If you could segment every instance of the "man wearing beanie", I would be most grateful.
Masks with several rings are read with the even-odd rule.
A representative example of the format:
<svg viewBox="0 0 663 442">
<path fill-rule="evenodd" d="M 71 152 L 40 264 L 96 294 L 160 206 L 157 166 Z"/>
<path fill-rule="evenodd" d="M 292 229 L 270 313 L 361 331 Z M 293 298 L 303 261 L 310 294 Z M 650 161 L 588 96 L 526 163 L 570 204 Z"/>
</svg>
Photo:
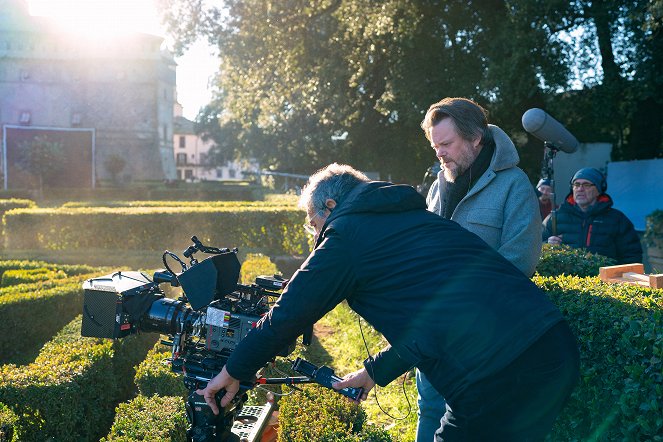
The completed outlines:
<svg viewBox="0 0 663 442">
<path fill-rule="evenodd" d="M 616 260 L 616 264 L 638 263 L 642 262 L 642 248 L 637 234 L 631 221 L 619 210 L 612 208 L 613 202 L 609 195 L 605 193 L 607 189 L 607 183 L 603 174 L 595 168 L 583 168 L 576 172 L 571 181 L 571 190 L 564 202 L 556 213 L 556 232 L 552 232 L 552 221 L 549 215 L 543 222 L 543 240 L 551 244 L 566 244 L 574 248 L 583 248 L 594 254 L 599 254 Z"/>
<path fill-rule="evenodd" d="M 544 219 L 551 213 L 553 205 L 552 197 L 553 191 L 550 180 L 546 178 L 541 178 L 536 186 L 539 203 L 540 214 L 542 220 Z"/>
</svg>

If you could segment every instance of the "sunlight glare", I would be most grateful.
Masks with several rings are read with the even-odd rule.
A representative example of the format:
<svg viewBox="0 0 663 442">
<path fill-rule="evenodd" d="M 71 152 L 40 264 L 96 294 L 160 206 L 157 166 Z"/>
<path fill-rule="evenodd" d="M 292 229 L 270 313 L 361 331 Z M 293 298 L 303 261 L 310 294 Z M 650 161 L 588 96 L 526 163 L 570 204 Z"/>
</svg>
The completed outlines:
<svg viewBox="0 0 663 442">
<path fill-rule="evenodd" d="M 157 14 L 154 0 L 29 0 L 29 10 L 31 15 L 44 16 L 69 31 L 84 35 L 87 38 L 111 38 L 123 34 L 134 32 L 140 32 L 163 36 L 163 32 Z"/>
</svg>

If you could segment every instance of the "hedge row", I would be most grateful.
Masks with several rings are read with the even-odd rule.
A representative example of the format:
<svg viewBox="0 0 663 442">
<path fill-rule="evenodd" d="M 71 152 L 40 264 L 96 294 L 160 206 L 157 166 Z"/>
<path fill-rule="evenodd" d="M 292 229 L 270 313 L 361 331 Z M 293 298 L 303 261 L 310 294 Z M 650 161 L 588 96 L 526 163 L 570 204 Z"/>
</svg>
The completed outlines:
<svg viewBox="0 0 663 442">
<path fill-rule="evenodd" d="M 35 208 L 37 204 L 33 201 L 28 199 L 10 198 L 12 199 L 0 199 L 0 219 L 4 214 L 4 213 L 10 210 L 18 208 Z"/>
<path fill-rule="evenodd" d="M 184 400 L 180 397 L 172 397 L 155 395 L 148 397 L 140 395 L 129 402 L 120 404 L 115 411 L 115 419 L 110 432 L 102 441 L 127 442 L 141 441 L 162 442 L 186 442 L 186 430 L 188 426 L 185 411 Z"/>
<path fill-rule="evenodd" d="M 567 319 L 578 339 L 581 358 L 581 380 L 570 401 L 558 419 L 549 440 L 558 441 L 598 440 L 602 441 L 623 440 L 634 441 L 638 440 L 663 441 L 663 290 L 654 290 L 632 285 L 615 285 L 603 283 L 597 278 L 584 278 L 561 276 L 556 278 L 546 277 L 534 277 L 535 283 L 545 290 Z"/>
<path fill-rule="evenodd" d="M 113 409 L 119 402 L 127 399 L 133 390 L 133 366 L 143 359 L 148 349 L 154 345 L 155 337 L 145 334 L 114 341 L 105 339 L 86 338 L 80 337 L 81 321 L 80 316 L 72 321 L 46 344 L 34 362 L 25 366 L 5 365 L 0 367 L 0 403 L 4 403 L 19 420 L 13 423 L 14 439 L 24 442 L 52 440 L 63 441 L 99 440 L 106 432 L 113 420 Z M 0 426 L 12 424 L 2 420 Z"/>
<path fill-rule="evenodd" d="M 247 248 L 272 255 L 305 254 L 309 249 L 309 238 L 302 227 L 304 216 L 302 212 L 292 207 L 188 207 L 45 209 L 16 209 L 4 214 L 4 244 L 7 249 L 89 250 L 94 249 L 117 250 L 178 250 L 189 246 L 191 235 L 196 235 L 203 243 L 214 246 Z"/>
<path fill-rule="evenodd" d="M 614 265 L 617 261 L 601 255 L 593 254 L 584 249 L 576 249 L 564 244 L 558 245 L 543 244 L 542 253 L 536 268 L 536 273 L 541 276 L 573 275 L 582 277 L 593 276 L 598 276 L 600 267 Z"/>
<path fill-rule="evenodd" d="M 41 261 L 25 260 L 0 260 L 0 277 L 8 270 L 31 270 L 46 269 L 50 270 L 63 271 L 66 275 L 71 276 L 90 273 L 97 271 L 102 271 L 102 269 L 87 265 L 54 264 Z"/>
<path fill-rule="evenodd" d="M 0 287 L 5 287 L 34 282 L 41 282 L 54 281 L 66 278 L 69 276 L 63 271 L 43 268 L 36 268 L 38 269 L 18 270 L 8 270 L 3 273 L 0 282 Z"/>
<path fill-rule="evenodd" d="M 266 201 L 178 201 L 174 200 L 170 201 L 162 201 L 148 200 L 138 201 L 134 200 L 128 201 L 75 201 L 63 203 L 61 207 L 65 209 L 99 207 L 111 208 L 132 207 L 202 207 L 207 208 L 232 207 L 268 207 L 273 206 L 280 207 L 292 205 L 293 207 L 297 204 L 287 204 L 287 200 L 270 199 Z"/>
<path fill-rule="evenodd" d="M 25 358 L 32 359 L 40 347 L 68 322 L 81 312 L 82 298 L 82 282 L 94 274 L 75 276 L 55 281 L 45 281 L 0 288 L 0 335 L 4 337 L 0 342 L 0 362 L 13 362 L 17 363 L 26 362 Z"/>
</svg>

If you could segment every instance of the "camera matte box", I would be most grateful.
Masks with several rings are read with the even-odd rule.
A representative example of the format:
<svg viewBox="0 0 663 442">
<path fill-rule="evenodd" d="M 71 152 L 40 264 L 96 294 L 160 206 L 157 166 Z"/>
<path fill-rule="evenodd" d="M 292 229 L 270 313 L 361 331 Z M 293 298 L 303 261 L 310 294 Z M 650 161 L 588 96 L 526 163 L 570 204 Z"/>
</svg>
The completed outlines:
<svg viewBox="0 0 663 442">
<path fill-rule="evenodd" d="M 97 278 L 86 280 L 83 285 L 84 293 L 81 335 L 88 337 L 117 338 L 128 336 L 131 332 L 130 315 L 122 309 L 124 297 L 127 293 L 151 283 L 143 273 L 133 271 L 128 272 L 117 272 L 113 274 Z"/>
</svg>

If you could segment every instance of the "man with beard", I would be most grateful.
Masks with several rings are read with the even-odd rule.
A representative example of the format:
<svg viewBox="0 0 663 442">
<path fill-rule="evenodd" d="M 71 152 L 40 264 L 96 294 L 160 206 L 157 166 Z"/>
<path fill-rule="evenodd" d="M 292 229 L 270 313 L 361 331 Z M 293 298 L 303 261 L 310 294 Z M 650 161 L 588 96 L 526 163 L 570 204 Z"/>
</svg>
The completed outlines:
<svg viewBox="0 0 663 442">
<path fill-rule="evenodd" d="M 463 98 L 445 98 L 429 107 L 421 126 L 442 167 L 437 179 L 430 188 L 427 199 L 428 210 L 453 221 L 477 235 L 529 277 L 533 274 L 541 252 L 541 220 L 538 202 L 534 189 L 525 173 L 517 167 L 519 156 L 513 143 L 505 132 L 497 126 L 488 124 L 486 110 L 473 101 Z M 433 387 L 424 374 L 417 370 L 419 417 L 417 432 L 417 442 L 431 442 L 446 410 L 445 400 Z"/>
</svg>

